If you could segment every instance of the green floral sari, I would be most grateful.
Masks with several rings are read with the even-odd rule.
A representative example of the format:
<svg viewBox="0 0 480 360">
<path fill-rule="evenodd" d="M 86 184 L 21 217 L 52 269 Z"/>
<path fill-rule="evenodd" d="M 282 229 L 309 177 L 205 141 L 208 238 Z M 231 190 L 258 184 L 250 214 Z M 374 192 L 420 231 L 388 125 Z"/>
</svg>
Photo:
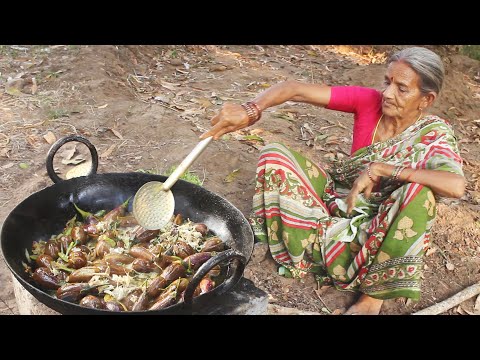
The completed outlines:
<svg viewBox="0 0 480 360">
<path fill-rule="evenodd" d="M 430 241 L 430 231 L 436 215 L 435 198 L 430 188 L 419 184 L 396 182 L 384 177 L 374 190 L 368 201 L 360 193 L 352 215 L 347 217 L 345 199 L 355 180 L 370 162 L 382 162 L 393 165 L 401 165 L 419 169 L 430 169 L 447 171 L 462 175 L 462 160 L 459 155 L 453 131 L 447 122 L 437 116 L 425 116 L 396 137 L 358 150 L 348 159 L 327 172 L 296 152 L 278 143 L 270 144 L 263 149 L 258 164 L 251 222 L 256 238 L 260 241 L 268 243 L 273 257 L 281 266 L 280 271 L 295 277 L 302 277 L 309 273 L 314 273 L 320 281 L 334 284 L 338 289 L 362 292 L 378 299 L 385 299 L 403 296 L 417 300 L 420 296 L 420 278 L 423 267 L 422 257 Z"/>
</svg>

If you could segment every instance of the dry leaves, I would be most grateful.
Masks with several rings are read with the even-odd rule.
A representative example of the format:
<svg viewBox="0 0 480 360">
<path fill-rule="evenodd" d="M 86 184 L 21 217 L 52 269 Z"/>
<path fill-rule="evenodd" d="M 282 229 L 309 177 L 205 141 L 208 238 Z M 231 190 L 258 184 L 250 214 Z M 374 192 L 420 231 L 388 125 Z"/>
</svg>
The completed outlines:
<svg viewBox="0 0 480 360">
<path fill-rule="evenodd" d="M 163 81 L 161 81 L 161 86 L 169 90 L 174 91 L 178 90 L 178 86 L 182 85 L 178 83 L 170 83 Z"/>
<path fill-rule="evenodd" d="M 234 170 L 224 178 L 224 182 L 226 183 L 230 183 L 233 182 L 239 173 L 240 169 L 236 169 Z"/>
<path fill-rule="evenodd" d="M 211 101 L 209 99 L 205 98 L 193 98 L 189 100 L 192 102 L 198 104 L 202 107 L 200 108 L 208 108 L 212 106 L 213 105 Z"/>
<path fill-rule="evenodd" d="M 63 151 L 57 154 L 61 157 L 66 160 L 70 159 L 75 154 L 76 150 L 76 144 L 72 145 L 63 147 Z"/>
<path fill-rule="evenodd" d="M 67 172 L 65 177 L 68 179 L 75 178 L 80 176 L 84 176 L 88 175 L 91 169 L 92 165 L 92 161 L 88 159 L 88 161 L 74 167 Z"/>
<path fill-rule="evenodd" d="M 10 139 L 6 134 L 2 133 L 0 133 L 0 135 L 4 137 L 4 141 L 3 139 L 0 143 L 0 147 L 5 147 L 10 143 Z"/>
<path fill-rule="evenodd" d="M 11 162 L 7 164 L 2 166 L 1 168 L 3 169 L 7 169 L 13 167 L 14 163 L 12 162 Z"/>
<path fill-rule="evenodd" d="M 478 295 L 475 302 L 474 308 L 475 314 L 480 315 L 480 295 Z"/>
<path fill-rule="evenodd" d="M 452 263 L 448 262 L 447 262 L 445 266 L 446 266 L 447 270 L 452 271 L 456 268 L 455 267 Z"/>
<path fill-rule="evenodd" d="M 109 157 L 113 152 L 115 150 L 116 146 L 115 144 L 114 144 L 110 146 L 105 152 L 100 155 L 100 158 L 104 159 Z"/>
<path fill-rule="evenodd" d="M 108 129 L 111 130 L 113 134 L 121 140 L 123 140 L 124 139 L 120 132 L 115 129 L 111 128 Z"/>
<path fill-rule="evenodd" d="M 4 148 L 0 149 L 0 157 L 4 157 L 9 158 L 9 152 L 11 152 L 11 150 L 12 149 L 4 147 L 6 148 Z"/>
<path fill-rule="evenodd" d="M 36 148 L 40 146 L 40 141 L 38 136 L 33 134 L 31 134 L 26 136 L 26 141 L 27 139 L 28 144 L 34 148 Z"/>
<path fill-rule="evenodd" d="M 47 143 L 51 145 L 52 144 L 57 140 L 55 135 L 50 131 L 48 131 L 43 137 Z"/>
</svg>

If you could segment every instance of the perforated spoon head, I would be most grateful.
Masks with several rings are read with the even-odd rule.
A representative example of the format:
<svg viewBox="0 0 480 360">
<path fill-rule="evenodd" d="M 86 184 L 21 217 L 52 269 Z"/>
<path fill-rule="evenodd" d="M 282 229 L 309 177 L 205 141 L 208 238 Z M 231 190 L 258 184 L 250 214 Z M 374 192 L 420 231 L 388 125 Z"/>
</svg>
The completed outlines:
<svg viewBox="0 0 480 360">
<path fill-rule="evenodd" d="M 162 182 L 152 181 L 144 184 L 136 193 L 133 202 L 133 215 L 142 227 L 148 230 L 157 230 L 162 228 L 168 224 L 174 213 L 175 203 L 173 194 L 170 190 L 164 191 Z"/>
</svg>

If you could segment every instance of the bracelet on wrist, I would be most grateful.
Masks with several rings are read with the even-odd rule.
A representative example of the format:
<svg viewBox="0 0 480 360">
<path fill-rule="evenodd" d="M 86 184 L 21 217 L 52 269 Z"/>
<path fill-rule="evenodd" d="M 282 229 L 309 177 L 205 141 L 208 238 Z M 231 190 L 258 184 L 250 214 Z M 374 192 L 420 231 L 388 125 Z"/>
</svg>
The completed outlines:
<svg viewBox="0 0 480 360">
<path fill-rule="evenodd" d="M 406 167 L 404 166 L 395 166 L 395 167 L 391 175 L 391 176 L 394 181 L 398 181 L 400 175 L 402 171 L 406 169 Z"/>
<path fill-rule="evenodd" d="M 258 105 L 258 104 L 254 103 L 254 102 L 249 101 L 240 105 L 246 110 L 249 119 L 248 126 L 252 125 L 259 120 L 262 114 L 262 111 Z"/>
</svg>

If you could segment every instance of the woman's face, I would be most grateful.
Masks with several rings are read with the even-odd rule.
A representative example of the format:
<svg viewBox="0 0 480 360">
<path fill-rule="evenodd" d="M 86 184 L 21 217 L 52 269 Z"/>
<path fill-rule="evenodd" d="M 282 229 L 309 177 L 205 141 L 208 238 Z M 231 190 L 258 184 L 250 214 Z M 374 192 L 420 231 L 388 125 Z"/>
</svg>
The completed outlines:
<svg viewBox="0 0 480 360">
<path fill-rule="evenodd" d="M 418 116 L 421 107 L 425 102 L 425 98 L 420 91 L 419 85 L 420 83 L 420 78 L 414 70 L 408 64 L 397 61 L 389 64 L 385 76 L 384 85 L 382 89 L 383 93 L 382 110 L 385 115 L 394 117 L 405 118 L 413 116 Z"/>
</svg>

